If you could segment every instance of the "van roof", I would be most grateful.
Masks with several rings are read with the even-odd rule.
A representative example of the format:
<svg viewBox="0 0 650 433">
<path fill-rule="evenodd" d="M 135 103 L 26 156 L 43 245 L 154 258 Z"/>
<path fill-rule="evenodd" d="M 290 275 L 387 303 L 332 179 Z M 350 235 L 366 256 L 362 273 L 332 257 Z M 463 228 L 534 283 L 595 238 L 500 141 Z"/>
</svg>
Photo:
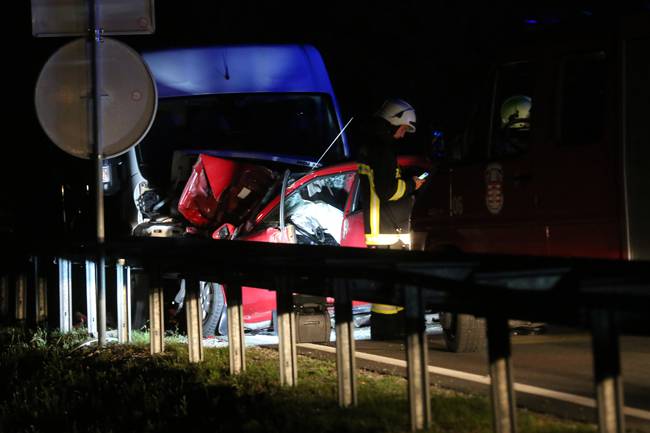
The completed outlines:
<svg viewBox="0 0 650 433">
<path fill-rule="evenodd" d="M 143 57 L 155 78 L 159 96 L 163 98 L 172 97 L 233 93 L 256 93 L 260 92 L 281 93 L 326 93 L 334 97 L 331 83 L 321 56 L 315 47 L 308 45 L 231 45 L 171 49 L 143 53 Z"/>
</svg>

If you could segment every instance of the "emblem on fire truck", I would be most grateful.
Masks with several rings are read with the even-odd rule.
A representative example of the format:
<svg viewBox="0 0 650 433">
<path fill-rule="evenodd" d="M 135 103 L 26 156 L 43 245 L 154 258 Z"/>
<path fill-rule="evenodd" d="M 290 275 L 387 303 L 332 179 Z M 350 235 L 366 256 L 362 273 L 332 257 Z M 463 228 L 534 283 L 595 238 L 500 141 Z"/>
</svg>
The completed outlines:
<svg viewBox="0 0 650 433">
<path fill-rule="evenodd" d="M 488 165 L 485 170 L 486 195 L 485 198 L 487 208 L 491 214 L 499 214 L 502 209 L 504 201 L 503 186 L 503 170 L 501 165 L 497 163 L 493 163 Z"/>
</svg>

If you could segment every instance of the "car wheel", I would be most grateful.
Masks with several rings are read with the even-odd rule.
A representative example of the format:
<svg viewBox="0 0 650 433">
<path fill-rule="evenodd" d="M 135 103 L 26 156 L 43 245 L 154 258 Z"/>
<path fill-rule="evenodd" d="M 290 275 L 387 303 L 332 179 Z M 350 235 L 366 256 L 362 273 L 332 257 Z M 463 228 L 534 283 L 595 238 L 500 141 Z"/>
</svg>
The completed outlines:
<svg viewBox="0 0 650 433">
<path fill-rule="evenodd" d="M 453 352 L 476 352 L 483 349 L 486 345 L 486 328 L 484 319 L 479 319 L 472 315 L 444 312 L 440 314 L 440 320 L 444 336 L 447 349 Z"/>
<path fill-rule="evenodd" d="M 225 309 L 225 298 L 221 284 L 209 282 L 200 282 L 201 286 L 200 295 L 200 300 L 203 318 L 203 337 L 210 337 L 215 335 L 215 331 L 220 323 L 223 314 Z"/>
</svg>

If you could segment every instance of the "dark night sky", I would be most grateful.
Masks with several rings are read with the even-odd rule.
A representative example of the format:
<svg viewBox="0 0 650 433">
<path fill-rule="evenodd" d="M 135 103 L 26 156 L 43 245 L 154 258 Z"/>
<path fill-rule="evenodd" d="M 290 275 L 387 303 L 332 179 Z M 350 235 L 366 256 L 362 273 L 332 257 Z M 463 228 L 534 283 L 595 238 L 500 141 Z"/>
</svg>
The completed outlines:
<svg viewBox="0 0 650 433">
<path fill-rule="evenodd" d="M 118 38 L 138 50 L 161 47 L 237 43 L 311 43 L 320 50 L 328 67 L 337 94 L 347 114 L 374 106 L 387 95 L 398 95 L 409 99 L 418 108 L 429 111 L 443 90 L 438 80 L 445 62 L 457 64 L 466 63 L 468 71 L 479 60 L 478 53 L 494 38 L 502 20 L 508 18 L 498 9 L 454 7 L 455 2 L 402 0 L 393 2 L 351 1 L 309 2 L 229 2 L 188 0 L 181 2 L 159 0 L 156 4 L 156 34 Z M 32 38 L 29 1 L 24 0 L 13 14 L 11 39 L 21 42 L 10 46 L 16 50 L 14 57 L 23 59 L 22 66 L 11 71 L 20 86 L 20 93 L 32 91 L 39 71 L 52 53 L 71 38 Z"/>
<path fill-rule="evenodd" d="M 160 47 L 238 43 L 300 42 L 313 44 L 320 50 L 329 69 L 336 93 L 348 115 L 375 105 L 388 95 L 397 95 L 409 99 L 425 116 L 440 117 L 448 108 L 449 102 L 481 72 L 478 68 L 488 57 L 490 48 L 507 46 L 512 33 L 529 31 L 524 21 L 533 17 L 541 22 L 607 14 L 606 7 L 593 8 L 585 1 L 564 2 L 557 0 L 469 2 L 447 0 L 345 1 L 230 1 L 186 0 L 182 1 L 158 0 L 156 4 L 156 31 L 154 35 L 118 38 L 139 50 Z M 11 54 L 3 63 L 15 86 L 12 90 L 21 103 L 29 100 L 39 71 L 52 53 L 71 38 L 33 38 L 31 34 L 30 1 L 12 1 L 4 13 L 4 44 Z M 451 81 L 464 83 L 450 94 Z M 640 0 L 631 3 L 647 5 L 648 1 Z M 33 103 L 21 104 L 28 111 Z"/>
<path fill-rule="evenodd" d="M 162 47 L 238 43 L 311 43 L 319 49 L 329 70 L 345 119 L 376 107 L 387 96 L 399 96 L 408 100 L 417 108 L 419 124 L 433 124 L 444 128 L 458 121 L 457 111 L 464 108 L 484 75 L 485 62 L 490 59 L 492 48 L 506 46 L 513 33 L 525 34 L 533 30 L 524 21 L 533 17 L 541 23 L 559 19 L 607 15 L 607 9 L 592 8 L 584 1 L 571 2 L 569 9 L 559 1 L 480 2 L 395 0 L 391 1 L 350 0 L 346 1 L 258 2 L 251 1 L 157 0 L 156 5 L 156 31 L 154 35 L 117 38 L 138 50 Z M 33 215 L 39 207 L 45 212 L 50 194 L 62 169 L 84 171 L 83 161 L 74 161 L 51 143 L 41 130 L 34 112 L 33 93 L 38 74 L 50 55 L 71 38 L 32 38 L 30 1 L 14 0 L 3 11 L 4 68 L 5 106 L 4 114 L 5 138 L 3 148 L 0 190 L 7 199 L 0 208 Z M 648 8 L 648 1 L 636 1 L 634 7 Z"/>
<path fill-rule="evenodd" d="M 530 18 L 547 21 L 580 17 L 586 14 L 605 15 L 608 9 L 590 7 L 586 1 L 572 1 L 568 7 L 558 0 L 467 2 L 447 0 L 345 1 L 281 1 L 275 2 L 249 1 L 157 0 L 156 5 L 156 31 L 154 35 L 119 37 L 122 41 L 139 50 L 161 47 L 234 43 L 311 43 L 321 51 L 346 117 L 375 106 L 388 95 L 401 96 L 412 102 L 425 119 L 441 121 L 452 105 L 472 94 L 472 86 L 482 76 L 480 67 L 488 57 L 490 48 L 507 46 L 510 33 L 530 31 L 523 21 Z M 24 114 L 29 117 L 33 105 L 31 97 L 38 73 L 50 55 L 71 38 L 33 38 L 31 34 L 30 1 L 11 1 L 4 11 L 4 43 L 10 54 L 3 63 L 12 80 L 12 91 Z M 638 0 L 636 4 L 649 3 L 644 0 Z"/>
</svg>

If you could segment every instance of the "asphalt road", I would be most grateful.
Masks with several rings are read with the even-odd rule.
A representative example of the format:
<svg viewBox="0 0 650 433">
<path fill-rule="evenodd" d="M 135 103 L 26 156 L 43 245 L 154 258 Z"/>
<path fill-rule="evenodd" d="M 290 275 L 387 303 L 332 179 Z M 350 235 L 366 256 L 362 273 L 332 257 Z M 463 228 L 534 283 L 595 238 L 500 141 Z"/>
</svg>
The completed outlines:
<svg viewBox="0 0 650 433">
<path fill-rule="evenodd" d="M 512 335 L 514 378 L 516 383 L 528 385 L 594 399 L 593 369 L 590 336 L 587 332 L 561 328 L 550 328 L 547 333 L 539 335 Z M 642 418 L 628 417 L 628 425 L 650 431 L 650 372 L 650 337 L 623 336 L 620 341 L 624 388 L 624 403 L 627 408 L 642 409 Z M 429 336 L 429 365 L 484 376 L 488 375 L 487 353 L 451 353 L 445 350 L 442 334 L 436 333 Z M 517 402 L 524 406 L 566 417 L 594 421 L 596 417 L 596 409 L 577 404 L 572 404 L 517 391 Z M 381 342 L 366 340 L 357 340 L 356 351 L 405 361 L 404 343 L 398 341 Z M 463 391 L 487 393 L 487 385 L 439 374 L 431 374 L 431 383 Z M 358 358 L 358 366 L 400 374 L 404 374 L 404 368 L 395 365 Z"/>
</svg>

